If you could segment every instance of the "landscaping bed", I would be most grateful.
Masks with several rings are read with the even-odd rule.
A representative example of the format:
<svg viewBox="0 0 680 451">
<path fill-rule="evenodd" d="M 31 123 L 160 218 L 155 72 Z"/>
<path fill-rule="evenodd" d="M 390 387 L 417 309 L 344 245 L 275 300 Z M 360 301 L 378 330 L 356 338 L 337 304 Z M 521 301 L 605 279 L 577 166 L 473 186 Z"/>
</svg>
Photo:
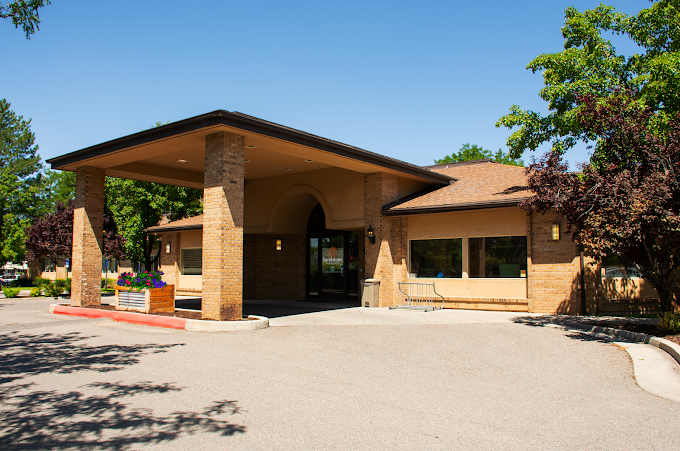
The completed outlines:
<svg viewBox="0 0 680 451">
<path fill-rule="evenodd" d="M 610 320 L 602 321 L 593 320 L 588 322 L 589 325 L 604 327 L 607 327 L 650 335 L 666 339 L 680 345 L 680 335 L 667 335 L 654 324 L 636 323 L 632 323 L 624 321 L 618 322 Z"/>
</svg>

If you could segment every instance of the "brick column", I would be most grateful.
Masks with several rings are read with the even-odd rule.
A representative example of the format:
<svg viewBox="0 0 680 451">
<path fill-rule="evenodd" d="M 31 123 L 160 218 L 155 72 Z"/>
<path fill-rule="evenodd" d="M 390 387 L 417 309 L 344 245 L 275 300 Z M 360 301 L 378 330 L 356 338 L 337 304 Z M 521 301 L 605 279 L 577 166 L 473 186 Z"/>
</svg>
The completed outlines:
<svg viewBox="0 0 680 451">
<path fill-rule="evenodd" d="M 76 187 L 74 208 L 72 264 L 72 282 L 71 305 L 82 307 L 101 304 L 102 251 L 103 235 L 104 191 L 104 169 L 89 167 L 81 167 L 76 170 Z"/>
<path fill-rule="evenodd" d="M 365 229 L 372 225 L 376 239 L 375 244 L 370 244 L 367 237 L 365 244 L 365 278 L 375 278 L 381 280 L 380 291 L 380 306 L 395 305 L 398 291 L 397 281 L 402 281 L 406 274 L 406 219 L 398 218 L 390 218 L 382 216 L 382 206 L 398 199 L 398 182 L 395 176 L 383 173 L 374 173 L 365 175 L 365 189 L 364 193 L 365 201 Z"/>
<path fill-rule="evenodd" d="M 160 270 L 164 273 L 162 279 L 169 285 L 174 285 L 176 291 L 179 284 L 179 232 L 174 232 L 172 233 L 163 233 L 162 238 L 160 254 Z M 167 252 L 167 245 L 170 244 L 170 253 Z"/>
<path fill-rule="evenodd" d="M 206 136 L 205 155 L 203 244 L 203 290 L 202 315 L 203 319 L 224 320 L 240 320 L 242 316 L 243 278 L 243 217 L 244 195 L 244 137 L 226 132 L 219 132 Z"/>
</svg>

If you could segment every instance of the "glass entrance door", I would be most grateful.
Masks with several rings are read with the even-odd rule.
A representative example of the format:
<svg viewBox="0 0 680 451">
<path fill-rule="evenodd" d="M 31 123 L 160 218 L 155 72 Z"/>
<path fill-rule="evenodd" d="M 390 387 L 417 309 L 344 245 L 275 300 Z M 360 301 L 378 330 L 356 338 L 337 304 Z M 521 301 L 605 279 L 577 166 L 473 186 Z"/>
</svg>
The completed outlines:
<svg viewBox="0 0 680 451">
<path fill-rule="evenodd" d="M 347 233 L 327 231 L 323 233 L 309 235 L 309 254 L 308 297 L 329 300 L 344 300 L 347 296 L 347 281 L 348 271 L 346 262 L 347 256 Z"/>
</svg>

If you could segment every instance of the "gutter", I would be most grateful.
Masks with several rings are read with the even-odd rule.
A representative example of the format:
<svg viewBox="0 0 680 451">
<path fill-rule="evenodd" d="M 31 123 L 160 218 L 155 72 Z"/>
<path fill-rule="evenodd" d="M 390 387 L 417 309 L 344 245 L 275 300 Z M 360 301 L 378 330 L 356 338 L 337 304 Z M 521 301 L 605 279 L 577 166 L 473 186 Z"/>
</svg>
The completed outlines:
<svg viewBox="0 0 680 451">
<path fill-rule="evenodd" d="M 422 214 L 427 214 L 469 210 L 506 207 L 513 206 L 518 206 L 520 202 L 524 201 L 527 198 L 519 198 L 510 200 L 478 202 L 455 204 L 427 207 L 418 207 L 390 210 L 389 204 L 383 208 L 382 213 L 383 216 L 404 216 Z"/>
</svg>

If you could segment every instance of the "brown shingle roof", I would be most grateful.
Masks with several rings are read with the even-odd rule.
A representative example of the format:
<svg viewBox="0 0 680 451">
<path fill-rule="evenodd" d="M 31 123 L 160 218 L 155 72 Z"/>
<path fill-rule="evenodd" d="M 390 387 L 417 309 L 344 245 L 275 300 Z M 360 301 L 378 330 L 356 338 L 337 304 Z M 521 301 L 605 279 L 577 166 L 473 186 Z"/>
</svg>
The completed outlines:
<svg viewBox="0 0 680 451">
<path fill-rule="evenodd" d="M 196 216 L 182 219 L 146 229 L 147 232 L 152 233 L 168 232 L 178 230 L 183 230 L 202 229 L 203 223 L 203 215 L 198 215 Z"/>
<path fill-rule="evenodd" d="M 531 195 L 527 188 L 526 168 L 500 164 L 489 160 L 476 160 L 445 165 L 429 166 L 430 170 L 450 176 L 456 179 L 448 186 L 413 195 L 383 209 L 385 214 L 392 215 L 423 213 L 430 211 L 449 211 L 509 205 L 515 205 L 524 200 Z"/>
</svg>

